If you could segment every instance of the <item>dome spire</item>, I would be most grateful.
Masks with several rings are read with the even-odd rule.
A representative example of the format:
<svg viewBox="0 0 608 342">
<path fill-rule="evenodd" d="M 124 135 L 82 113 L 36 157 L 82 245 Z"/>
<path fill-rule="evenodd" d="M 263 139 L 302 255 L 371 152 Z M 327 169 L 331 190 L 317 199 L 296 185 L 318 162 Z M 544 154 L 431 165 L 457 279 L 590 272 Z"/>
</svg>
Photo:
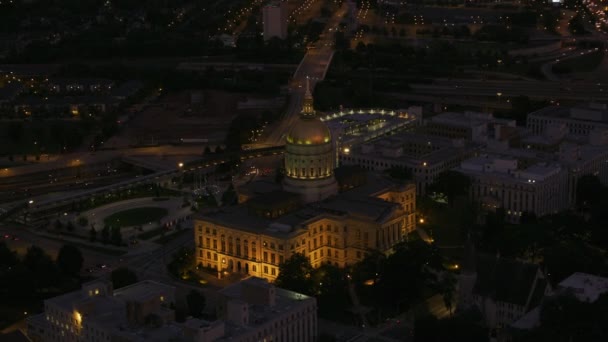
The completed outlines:
<svg viewBox="0 0 608 342">
<path fill-rule="evenodd" d="M 305 97 L 308 98 L 312 98 L 312 95 L 310 89 L 310 79 L 308 75 L 306 78 L 306 86 Z"/>
<path fill-rule="evenodd" d="M 306 78 L 306 90 L 304 96 L 303 105 L 301 113 L 301 116 L 310 118 L 315 116 L 315 112 L 313 106 L 313 102 L 314 102 L 311 90 L 310 89 L 310 79 L 308 75 Z"/>
</svg>

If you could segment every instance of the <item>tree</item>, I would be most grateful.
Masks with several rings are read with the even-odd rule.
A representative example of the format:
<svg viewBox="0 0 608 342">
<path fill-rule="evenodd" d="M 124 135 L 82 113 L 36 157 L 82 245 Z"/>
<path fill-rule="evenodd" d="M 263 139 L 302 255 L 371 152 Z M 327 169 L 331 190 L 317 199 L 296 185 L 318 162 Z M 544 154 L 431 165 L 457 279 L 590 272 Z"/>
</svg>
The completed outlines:
<svg viewBox="0 0 608 342">
<path fill-rule="evenodd" d="M 320 315 L 329 319 L 334 318 L 342 314 L 350 303 L 348 288 L 348 284 L 345 270 L 331 264 L 325 264 L 314 270 L 312 276 L 315 288 L 314 292 L 318 302 L 319 310 Z"/>
<path fill-rule="evenodd" d="M 23 264 L 26 268 L 36 279 L 39 288 L 44 288 L 58 285 L 58 273 L 55 264 L 50 256 L 43 251 L 40 247 L 34 245 L 29 247 L 23 259 Z"/>
<path fill-rule="evenodd" d="M 86 227 L 88 224 L 88 219 L 84 216 L 80 216 L 78 219 L 78 224 L 83 227 Z"/>
<path fill-rule="evenodd" d="M 119 246 L 122 244 L 122 236 L 121 232 L 120 227 L 113 227 L 111 231 L 111 238 L 112 244 Z"/>
<path fill-rule="evenodd" d="M 138 280 L 137 275 L 131 270 L 125 267 L 121 267 L 111 272 L 111 278 L 113 286 L 115 289 L 127 286 L 136 283 Z"/>
<path fill-rule="evenodd" d="M 447 196 L 449 205 L 452 205 L 456 197 L 461 196 L 467 195 L 471 184 L 469 177 L 457 171 L 450 170 L 442 173 L 437 176 L 434 181 L 429 187 L 429 190 L 443 193 Z"/>
<path fill-rule="evenodd" d="M 90 238 L 89 238 L 91 242 L 95 242 L 97 238 L 97 232 L 93 226 L 91 226 L 91 228 L 89 232 Z"/>
<path fill-rule="evenodd" d="M 298 253 L 294 253 L 290 258 L 286 259 L 283 263 L 279 265 L 279 275 L 275 281 L 276 286 L 300 293 L 310 295 L 314 295 L 314 286 L 312 277 L 313 269 L 308 258 L 302 254 Z"/>
<path fill-rule="evenodd" d="M 170 273 L 177 277 L 181 277 L 183 276 L 194 267 L 195 261 L 194 251 L 190 249 L 183 247 L 173 254 L 172 260 L 167 266 Z"/>
<path fill-rule="evenodd" d="M 223 193 L 222 198 L 222 205 L 232 205 L 236 203 L 237 201 L 237 196 L 236 192 L 232 183 L 231 182 L 227 190 Z"/>
<path fill-rule="evenodd" d="M 12 267 L 16 265 L 19 261 L 16 253 L 15 252 L 10 250 L 4 241 L 0 242 L 0 274 L 2 274 L 4 270 Z"/>
<path fill-rule="evenodd" d="M 489 341 L 489 335 L 487 330 L 484 326 L 482 317 L 478 310 L 469 310 L 458 315 L 439 320 L 433 316 L 428 316 L 417 319 L 414 325 L 414 342 L 431 342 L 454 341 L 484 342 Z"/>
<path fill-rule="evenodd" d="M 79 275 L 81 269 L 84 261 L 81 251 L 76 247 L 72 245 L 65 245 L 61 247 L 56 260 L 56 263 L 59 269 L 62 273 L 66 275 L 75 277 Z"/>
<path fill-rule="evenodd" d="M 206 303 L 206 300 L 202 293 L 198 291 L 193 289 L 188 293 L 186 298 L 188 309 L 189 315 L 196 318 L 201 318 L 203 313 L 204 308 Z"/>
<path fill-rule="evenodd" d="M 102 243 L 105 244 L 109 243 L 110 239 L 111 232 L 110 231 L 110 226 L 107 226 L 106 224 L 102 230 L 101 235 L 102 239 Z"/>
<path fill-rule="evenodd" d="M 576 201 L 578 206 L 581 207 L 587 206 L 590 207 L 594 205 L 599 202 L 602 198 L 603 191 L 604 187 L 597 176 L 591 175 L 583 175 L 578 179 L 576 187 Z"/>
</svg>

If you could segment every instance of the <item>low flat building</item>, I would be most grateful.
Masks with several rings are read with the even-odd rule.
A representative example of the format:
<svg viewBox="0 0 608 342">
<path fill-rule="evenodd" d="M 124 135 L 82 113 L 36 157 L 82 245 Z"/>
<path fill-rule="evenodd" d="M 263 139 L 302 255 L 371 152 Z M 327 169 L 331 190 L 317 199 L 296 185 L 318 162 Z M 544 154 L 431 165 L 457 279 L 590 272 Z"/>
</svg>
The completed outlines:
<svg viewBox="0 0 608 342">
<path fill-rule="evenodd" d="M 252 277 L 242 281 L 226 287 L 219 292 L 220 297 L 216 312 L 217 312 L 218 322 L 222 323 L 223 329 L 216 322 L 213 337 L 202 341 L 229 341 L 238 342 L 261 341 L 293 341 L 312 342 L 317 341 L 318 331 L 316 298 L 283 289 L 277 288 L 264 279 Z"/>
<path fill-rule="evenodd" d="M 181 330 L 172 324 L 175 320 L 173 311 L 170 307 L 175 301 L 175 291 L 174 287 L 151 281 L 144 281 L 114 290 L 111 283 L 106 280 L 98 280 L 83 284 L 82 289 L 49 299 L 44 301 L 44 313 L 28 318 L 27 323 L 27 335 L 33 341 L 92 341 L 165 341 L 181 335 Z"/>
<path fill-rule="evenodd" d="M 527 116 L 527 127 L 531 129 L 535 134 L 541 134 L 552 124 L 563 124 L 568 128 L 568 133 L 572 135 L 585 136 L 590 135 L 593 130 L 597 129 L 608 130 L 608 108 L 607 104 L 591 103 L 571 107 L 559 106 L 552 106 L 544 108 L 532 113 Z"/>
<path fill-rule="evenodd" d="M 339 161 L 341 165 L 356 165 L 371 171 L 381 171 L 396 167 L 404 168 L 411 171 L 418 195 L 424 195 L 429 184 L 433 183 L 436 176 L 443 172 L 459 166 L 461 161 L 471 156 L 475 148 L 461 139 L 451 139 L 423 134 L 407 132 L 401 132 L 390 136 L 381 138 L 346 149 L 342 149 L 339 154 Z"/>
<path fill-rule="evenodd" d="M 313 342 L 317 340 L 317 307 L 315 298 L 276 287 L 264 279 L 252 277 L 228 286 L 220 291 L 216 310 L 218 318 L 214 321 L 190 318 L 183 322 L 176 322 L 173 308 L 175 303 L 175 287 L 147 280 L 115 290 L 108 280 L 98 280 L 84 284 L 80 290 L 45 300 L 44 313 L 27 318 L 27 335 L 30 340 L 36 342 L 56 341 L 60 342 L 69 341 L 98 342 L 108 341 L 135 342 L 161 341 L 190 342 L 226 341 L 239 342 L 268 341 L 294 341 Z"/>
<path fill-rule="evenodd" d="M 576 272 L 559 283 L 554 291 L 546 294 L 546 297 L 555 295 L 566 294 L 570 294 L 582 302 L 593 303 L 603 294 L 608 292 L 608 278 L 580 272 Z M 540 326 L 540 314 L 541 308 L 538 306 L 512 324 L 513 330 L 528 330 Z"/>
<path fill-rule="evenodd" d="M 568 197 L 568 172 L 564 167 L 557 163 L 540 162 L 529 165 L 522 165 L 517 158 L 485 154 L 465 160 L 455 170 L 469 176 L 471 180 L 471 193 L 472 199 L 481 203 L 483 208 L 491 211 L 502 207 L 505 211 L 506 219 L 512 222 L 517 222 L 524 212 L 533 213 L 538 217 L 554 213 L 568 208 L 570 204 Z"/>
<path fill-rule="evenodd" d="M 478 143 L 486 143 L 489 137 L 494 136 L 496 127 L 500 126 L 515 127 L 516 125 L 515 120 L 508 120 L 495 118 L 491 113 L 483 113 L 467 111 L 462 113 L 452 112 L 445 112 L 431 117 L 425 120 L 424 127 L 426 133 L 429 134 L 454 139 L 463 139 Z"/>
</svg>

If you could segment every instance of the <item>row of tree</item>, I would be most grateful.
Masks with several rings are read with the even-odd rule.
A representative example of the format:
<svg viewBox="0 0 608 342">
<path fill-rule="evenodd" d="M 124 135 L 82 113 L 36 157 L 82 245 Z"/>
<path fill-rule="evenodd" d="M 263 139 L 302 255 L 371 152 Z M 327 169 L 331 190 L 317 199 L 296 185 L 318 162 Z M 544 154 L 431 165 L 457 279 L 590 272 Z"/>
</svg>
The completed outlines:
<svg viewBox="0 0 608 342">
<path fill-rule="evenodd" d="M 79 249 L 71 245 L 63 245 L 54 261 L 44 250 L 37 246 L 30 246 L 21 258 L 15 251 L 10 250 L 4 242 L 0 242 L 0 292 L 2 296 L 11 300 L 19 298 L 29 298 L 33 296 L 45 296 L 49 294 L 58 293 L 76 288 L 79 284 L 79 276 L 83 262 L 83 258 Z"/>
<path fill-rule="evenodd" d="M 339 317 L 348 312 L 355 312 L 351 308 L 352 299 L 349 295 L 349 287 L 353 286 L 362 304 L 375 310 L 377 317 L 389 317 L 410 309 L 422 299 L 427 290 L 438 291 L 443 295 L 447 305 L 451 307 L 454 281 L 447 273 L 443 272 L 442 259 L 437 249 L 417 239 L 412 241 L 400 243 L 394 247 L 394 253 L 387 255 L 373 250 L 360 262 L 349 268 L 343 269 L 327 263 L 314 269 L 305 255 L 295 254 L 280 265 L 278 277 L 275 282 L 276 286 L 316 297 L 319 304 L 319 312 L 321 316 L 331 318 Z"/>
</svg>

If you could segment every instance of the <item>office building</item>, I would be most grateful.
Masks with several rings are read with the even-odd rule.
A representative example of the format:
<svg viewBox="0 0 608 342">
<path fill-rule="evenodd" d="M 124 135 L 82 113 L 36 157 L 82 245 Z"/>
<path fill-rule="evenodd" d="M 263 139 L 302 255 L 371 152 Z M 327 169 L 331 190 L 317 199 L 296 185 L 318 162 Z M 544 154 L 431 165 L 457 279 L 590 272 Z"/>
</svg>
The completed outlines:
<svg viewBox="0 0 608 342">
<path fill-rule="evenodd" d="M 33 341 L 47 342 L 82 341 L 90 342 L 105 341 L 166 341 L 180 335 L 179 329 L 170 324 L 175 321 L 174 311 L 170 308 L 175 301 L 175 291 L 174 287 L 151 281 L 144 281 L 114 290 L 110 281 L 100 279 L 82 285 L 82 289 L 52 298 L 44 300 L 44 313 L 28 318 L 27 323 L 27 335 Z"/>
<path fill-rule="evenodd" d="M 381 171 L 396 167 L 404 168 L 411 171 L 418 195 L 424 195 L 428 185 L 433 183 L 436 176 L 443 172 L 459 166 L 461 161 L 471 156 L 476 147 L 462 139 L 450 139 L 431 135 L 407 132 L 401 132 L 390 136 L 384 137 L 368 142 L 350 147 L 349 149 L 340 151 L 339 156 L 341 165 L 357 165 L 371 171 Z"/>
<path fill-rule="evenodd" d="M 196 319 L 190 319 L 184 325 L 184 332 L 187 340 L 197 341 L 238 342 L 270 341 L 283 342 L 293 341 L 312 342 L 317 341 L 317 310 L 315 298 L 275 287 L 267 281 L 260 278 L 251 277 L 240 282 L 230 285 L 219 291 L 219 302 L 217 306 L 217 321 L 212 322 Z"/>
<path fill-rule="evenodd" d="M 600 129 L 604 131 L 608 130 L 608 109 L 607 104 L 591 103 L 571 107 L 559 106 L 552 106 L 544 108 L 532 113 L 527 116 L 527 127 L 531 129 L 534 134 L 542 134 L 551 124 L 564 124 L 567 128 L 568 134 L 578 136 L 589 136 L 593 130 Z"/>
<path fill-rule="evenodd" d="M 465 160 L 455 169 L 471 178 L 471 186 L 470 193 L 474 201 L 480 202 L 483 208 L 489 210 L 494 210 L 498 208 L 504 208 L 506 215 L 506 219 L 512 222 L 517 222 L 524 212 L 533 213 L 538 217 L 554 213 L 568 208 L 570 204 L 568 197 L 568 172 L 564 167 L 557 163 L 538 162 L 527 165 L 515 158 L 484 154 Z"/>
<path fill-rule="evenodd" d="M 272 1 L 272 2 L 263 7 L 263 36 L 265 41 L 269 40 L 274 37 L 281 39 L 287 38 L 288 14 L 288 6 L 287 1 Z"/>
</svg>

